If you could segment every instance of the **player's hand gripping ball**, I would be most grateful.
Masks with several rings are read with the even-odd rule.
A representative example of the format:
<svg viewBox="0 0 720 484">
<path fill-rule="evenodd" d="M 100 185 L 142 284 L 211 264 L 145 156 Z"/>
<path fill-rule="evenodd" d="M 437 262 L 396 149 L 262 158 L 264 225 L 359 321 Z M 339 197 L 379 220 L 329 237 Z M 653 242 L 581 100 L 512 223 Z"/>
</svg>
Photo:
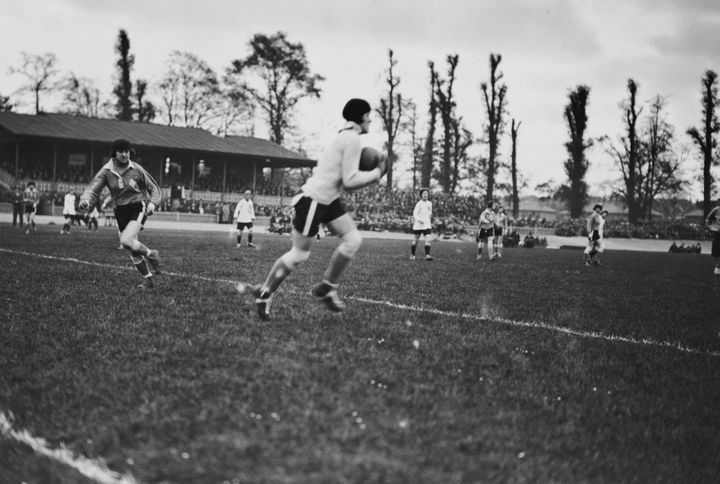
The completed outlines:
<svg viewBox="0 0 720 484">
<path fill-rule="evenodd" d="M 359 163 L 359 171 L 371 171 L 375 169 L 381 162 L 382 156 L 379 151 L 371 147 L 363 147 L 361 153 Z"/>
</svg>

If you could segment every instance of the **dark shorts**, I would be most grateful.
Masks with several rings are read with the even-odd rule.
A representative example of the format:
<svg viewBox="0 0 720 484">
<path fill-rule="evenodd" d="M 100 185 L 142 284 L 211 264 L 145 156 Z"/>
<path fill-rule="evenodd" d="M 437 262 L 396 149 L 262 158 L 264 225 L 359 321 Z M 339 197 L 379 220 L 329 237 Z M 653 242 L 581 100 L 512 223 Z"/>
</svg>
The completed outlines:
<svg viewBox="0 0 720 484">
<path fill-rule="evenodd" d="M 493 236 L 493 229 L 489 229 L 479 228 L 478 233 L 476 239 L 476 241 L 485 240 Z"/>
<path fill-rule="evenodd" d="M 714 257 L 720 257 L 720 231 L 713 233 L 713 237 L 711 249 L 711 255 Z"/>
<path fill-rule="evenodd" d="M 125 205 L 116 206 L 114 210 L 119 231 L 123 232 L 130 221 L 137 221 L 143 226 L 147 218 L 145 204 L 144 202 L 138 202 Z"/>
<path fill-rule="evenodd" d="M 253 222 L 237 222 L 237 230 L 241 231 L 245 228 L 249 229 L 250 231 L 253 227 Z"/>
<path fill-rule="evenodd" d="M 597 241 L 601 238 L 600 237 L 598 230 L 594 230 L 592 233 L 591 237 L 590 237 L 592 241 L 596 242 Z"/>
<path fill-rule="evenodd" d="M 423 229 L 413 230 L 413 233 L 418 236 L 421 235 L 427 236 L 431 234 L 432 232 L 432 230 L 428 228 L 429 229 Z"/>
<path fill-rule="evenodd" d="M 494 229 L 494 236 L 502 236 L 503 234 L 503 228 L 501 227 L 497 227 L 495 228 Z"/>
<path fill-rule="evenodd" d="M 34 214 L 36 211 L 36 207 L 32 204 L 26 204 L 25 207 L 25 213 L 28 214 Z"/>
<path fill-rule="evenodd" d="M 320 223 L 327 224 L 347 213 L 345 208 L 340 198 L 336 199 L 329 205 L 320 204 L 311 198 L 303 195 L 297 195 L 293 201 L 293 206 L 295 210 L 295 215 L 293 221 L 293 226 L 295 230 L 305 236 L 312 237 L 318 235 Z"/>
</svg>

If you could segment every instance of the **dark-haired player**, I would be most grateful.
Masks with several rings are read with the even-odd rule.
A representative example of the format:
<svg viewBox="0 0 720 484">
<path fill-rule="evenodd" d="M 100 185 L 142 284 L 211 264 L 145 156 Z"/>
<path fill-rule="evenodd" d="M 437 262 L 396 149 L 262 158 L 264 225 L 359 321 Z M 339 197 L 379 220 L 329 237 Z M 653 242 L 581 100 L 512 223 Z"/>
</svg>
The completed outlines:
<svg viewBox="0 0 720 484">
<path fill-rule="evenodd" d="M 312 174 L 292 202 L 295 212 L 293 221 L 292 248 L 278 259 L 271 268 L 264 283 L 253 286 L 251 292 L 255 299 L 258 314 L 263 321 L 269 318 L 271 300 L 280 285 L 298 265 L 307 260 L 321 223 L 326 225 L 340 238 L 341 242 L 334 252 L 320 282 L 311 289 L 312 296 L 332 311 L 340 312 L 346 307 L 337 294 L 338 283 L 343 272 L 360 248 L 362 239 L 353 219 L 346 211 L 341 198 L 343 190 L 355 190 L 378 181 L 385 172 L 385 159 L 381 160 L 380 165 L 371 171 L 359 171 L 361 148 L 360 135 L 367 133 L 369 128 L 371 108 L 367 101 L 360 99 L 351 99 L 345 104 L 342 113 L 346 123 L 320 157 Z"/>
<path fill-rule="evenodd" d="M 109 190 L 115 206 L 114 212 L 120 234 L 120 242 L 123 248 L 130 251 L 132 261 L 144 279 L 144 283 L 138 287 L 153 287 L 152 279 L 153 271 L 157 273 L 160 263 L 158 251 L 149 248 L 138 240 L 139 234 L 148 215 L 152 214 L 161 201 L 161 190 L 155 181 L 145 169 L 131 159 L 131 155 L 134 151 L 129 141 L 119 138 L 112 143 L 112 157 L 98 172 L 80 197 L 80 208 L 85 209 L 96 204 L 100 194 L 106 186 Z"/>
<path fill-rule="evenodd" d="M 37 206 L 39 202 L 40 198 L 39 192 L 36 188 L 35 182 L 29 181 L 23 193 L 23 203 L 25 208 L 26 222 L 26 234 L 29 234 L 32 229 L 33 234 L 36 233 L 35 217 L 37 210 Z"/>
<path fill-rule="evenodd" d="M 496 211 L 493 230 L 493 259 L 502 258 L 503 236 L 507 231 L 508 225 L 508 218 L 503 206 L 498 205 Z"/>
<path fill-rule="evenodd" d="M 414 239 L 411 245 L 411 254 L 410 259 L 415 261 L 418 242 L 421 236 L 425 237 L 424 245 L 425 259 L 429 261 L 434 260 L 430 254 L 431 248 L 431 242 L 429 238 L 432 232 L 432 203 L 429 199 L 429 189 L 424 188 L 420 190 L 421 199 L 416 204 L 413 211 L 413 227 Z"/>
</svg>

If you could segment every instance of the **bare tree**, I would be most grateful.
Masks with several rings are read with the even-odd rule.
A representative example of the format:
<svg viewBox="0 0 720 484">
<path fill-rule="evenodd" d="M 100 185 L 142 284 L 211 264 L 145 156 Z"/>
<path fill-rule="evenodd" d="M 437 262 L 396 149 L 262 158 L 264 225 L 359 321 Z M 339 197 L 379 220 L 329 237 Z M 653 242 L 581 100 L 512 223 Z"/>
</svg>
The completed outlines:
<svg viewBox="0 0 720 484">
<path fill-rule="evenodd" d="M 587 199 L 587 185 L 584 179 L 589 165 L 584 152 L 593 144 L 591 140 L 585 140 L 585 133 L 588 122 L 587 109 L 589 100 L 590 88 L 585 85 L 580 85 L 569 92 L 569 102 L 565 108 L 564 115 L 568 123 L 570 140 L 564 144 L 570 157 L 565 161 L 565 168 L 569 181 L 569 186 L 563 196 L 567 199 L 571 218 L 577 218 L 581 216 Z"/>
<path fill-rule="evenodd" d="M 485 128 L 489 150 L 487 159 L 486 178 L 486 201 L 492 200 L 495 183 L 495 178 L 498 167 L 498 163 L 497 158 L 500 139 L 504 128 L 505 98 L 507 91 L 507 86 L 502 81 L 503 75 L 498 69 L 500 63 L 503 57 L 499 54 L 490 54 L 490 83 L 485 82 L 481 83 L 481 88 L 484 97 L 487 116 L 487 124 Z"/>
<path fill-rule="evenodd" d="M 416 191 L 418 187 L 418 173 L 419 172 L 423 149 L 423 143 L 418 134 L 417 117 L 417 107 L 412 101 L 409 104 L 410 113 L 408 117 L 408 121 L 409 139 L 412 163 L 411 169 L 412 173 L 412 187 L 413 191 Z"/>
<path fill-rule="evenodd" d="M 227 72 L 229 81 L 233 83 L 235 89 L 248 93 L 266 115 L 270 130 L 271 140 L 282 146 L 284 139 L 284 130 L 290 126 L 293 110 L 301 99 L 308 97 L 319 98 L 321 91 L 319 85 L 325 78 L 311 72 L 303 44 L 288 41 L 285 33 L 278 31 L 275 35 L 255 34 L 249 42 L 251 52 L 246 58 L 233 61 Z"/>
<path fill-rule="evenodd" d="M 380 115 L 387 138 L 385 145 L 387 152 L 387 172 L 386 177 L 387 188 L 391 189 L 393 185 L 393 172 L 394 164 L 397 158 L 394 148 L 395 141 L 402 122 L 404 103 L 402 96 L 396 89 L 400 83 L 400 78 L 395 75 L 394 69 L 398 62 L 394 59 L 392 49 L 388 49 L 389 64 L 385 80 L 387 84 L 388 89 L 384 96 L 380 101 L 379 106 L 375 111 Z"/>
<path fill-rule="evenodd" d="M 118 35 L 118 39 L 115 47 L 118 58 L 116 63 L 118 79 L 113 92 L 117 99 L 115 104 L 116 116 L 119 120 L 131 121 L 133 116 L 132 109 L 132 89 L 131 74 L 134 64 L 134 55 L 130 54 L 130 41 L 126 31 L 121 29 Z"/>
<path fill-rule="evenodd" d="M 674 127 L 668 122 L 664 113 L 665 101 L 659 94 L 651 101 L 642 143 L 644 147 L 643 152 L 647 167 L 641 184 L 642 196 L 640 211 L 648 220 L 652 219 L 652 213 L 655 200 L 660 194 L 677 194 L 686 183 L 679 176 L 680 168 L 684 163 L 684 154 L 673 151 Z"/>
<path fill-rule="evenodd" d="M 512 117 L 511 126 L 511 164 L 510 168 L 511 172 L 512 190 L 511 196 L 512 202 L 512 212 L 513 218 L 517 219 L 519 216 L 519 188 L 518 183 L 517 160 L 517 138 L 521 122 L 515 122 L 517 121 Z"/>
<path fill-rule="evenodd" d="M 168 60 L 165 74 L 159 84 L 159 88 L 164 105 L 162 112 L 168 125 L 178 125 L 188 127 L 209 128 L 216 115 L 215 111 L 220 90 L 217 76 L 207 63 L 193 54 L 188 52 L 173 51 L 170 55 Z"/>
<path fill-rule="evenodd" d="M 621 148 L 615 147 L 606 136 L 602 138 L 604 144 L 608 145 L 607 151 L 614 156 L 622 175 L 623 187 L 620 191 L 628 208 L 628 217 L 630 222 L 634 223 L 638 222 L 640 215 L 642 194 L 638 191 L 638 181 L 643 176 L 641 172 L 640 145 L 638 138 L 638 121 L 643 108 L 638 105 L 637 98 L 638 84 L 632 79 L 627 79 L 628 99 L 621 104 L 626 132 L 620 139 Z"/>
<path fill-rule="evenodd" d="M 434 68 L 434 63 L 429 61 L 430 77 L 430 90 L 429 113 L 428 132 L 425 140 L 425 144 L 422 156 L 421 169 L 421 187 L 429 187 L 430 185 L 433 168 L 434 154 L 435 145 L 434 141 L 437 119 L 437 102 L 435 92 L 435 88 L 437 80 L 437 74 Z"/>
<path fill-rule="evenodd" d="M 443 123 L 442 156 L 437 176 L 440 185 L 446 193 L 451 192 L 452 184 L 452 173 L 453 155 L 452 150 L 453 144 L 455 116 L 455 108 L 456 104 L 454 98 L 453 90 L 455 79 L 455 73 L 459 59 L 458 54 L 447 56 L 448 67 L 447 80 L 442 79 L 439 75 L 436 78 L 435 86 L 437 99 L 437 104 L 440 116 Z"/>
<path fill-rule="evenodd" d="M 469 162 L 468 151 L 473 142 L 473 137 L 471 132 L 463 126 L 461 117 L 453 120 L 452 126 L 451 161 L 450 179 L 451 181 L 449 193 L 455 193 L 461 181 L 468 178 L 475 176 L 472 169 L 468 175 L 468 166 Z"/>
<path fill-rule="evenodd" d="M 712 174 L 711 170 L 712 166 L 718 163 L 717 157 L 714 157 L 714 151 L 717 146 L 717 134 L 720 130 L 720 124 L 715 109 L 718 104 L 718 77 L 717 73 L 711 70 L 706 70 L 702 80 L 702 107 L 703 123 L 702 132 L 694 127 L 688 128 L 687 133 L 699 147 L 703 156 L 703 210 L 706 218 L 712 208 Z"/>
<path fill-rule="evenodd" d="M 91 79 L 79 77 L 71 73 L 62 85 L 62 89 L 64 93 L 64 103 L 65 111 L 71 114 L 92 117 L 98 117 L 100 105 L 100 92 Z"/>
<path fill-rule="evenodd" d="M 29 92 L 33 94 L 35 102 L 35 114 L 39 114 L 42 110 L 40 100 L 41 93 L 50 91 L 57 87 L 57 83 L 53 80 L 59 71 L 55 67 L 57 60 L 55 54 L 48 53 L 37 55 L 21 52 L 21 66 L 17 68 L 12 67 L 7 71 L 11 74 L 19 74 L 27 79 L 27 84 L 21 87 L 17 92 Z"/>
</svg>

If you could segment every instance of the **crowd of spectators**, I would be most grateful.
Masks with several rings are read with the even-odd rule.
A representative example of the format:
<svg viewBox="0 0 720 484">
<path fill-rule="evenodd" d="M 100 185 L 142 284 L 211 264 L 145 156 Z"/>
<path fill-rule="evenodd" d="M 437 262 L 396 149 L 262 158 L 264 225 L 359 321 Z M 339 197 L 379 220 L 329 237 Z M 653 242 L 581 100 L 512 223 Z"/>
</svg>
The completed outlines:
<svg viewBox="0 0 720 484">
<path fill-rule="evenodd" d="M 668 251 L 670 253 L 700 254 L 702 250 L 701 248 L 701 244 L 699 243 L 685 245 L 684 243 L 677 244 L 676 241 L 673 241 Z"/>
</svg>

